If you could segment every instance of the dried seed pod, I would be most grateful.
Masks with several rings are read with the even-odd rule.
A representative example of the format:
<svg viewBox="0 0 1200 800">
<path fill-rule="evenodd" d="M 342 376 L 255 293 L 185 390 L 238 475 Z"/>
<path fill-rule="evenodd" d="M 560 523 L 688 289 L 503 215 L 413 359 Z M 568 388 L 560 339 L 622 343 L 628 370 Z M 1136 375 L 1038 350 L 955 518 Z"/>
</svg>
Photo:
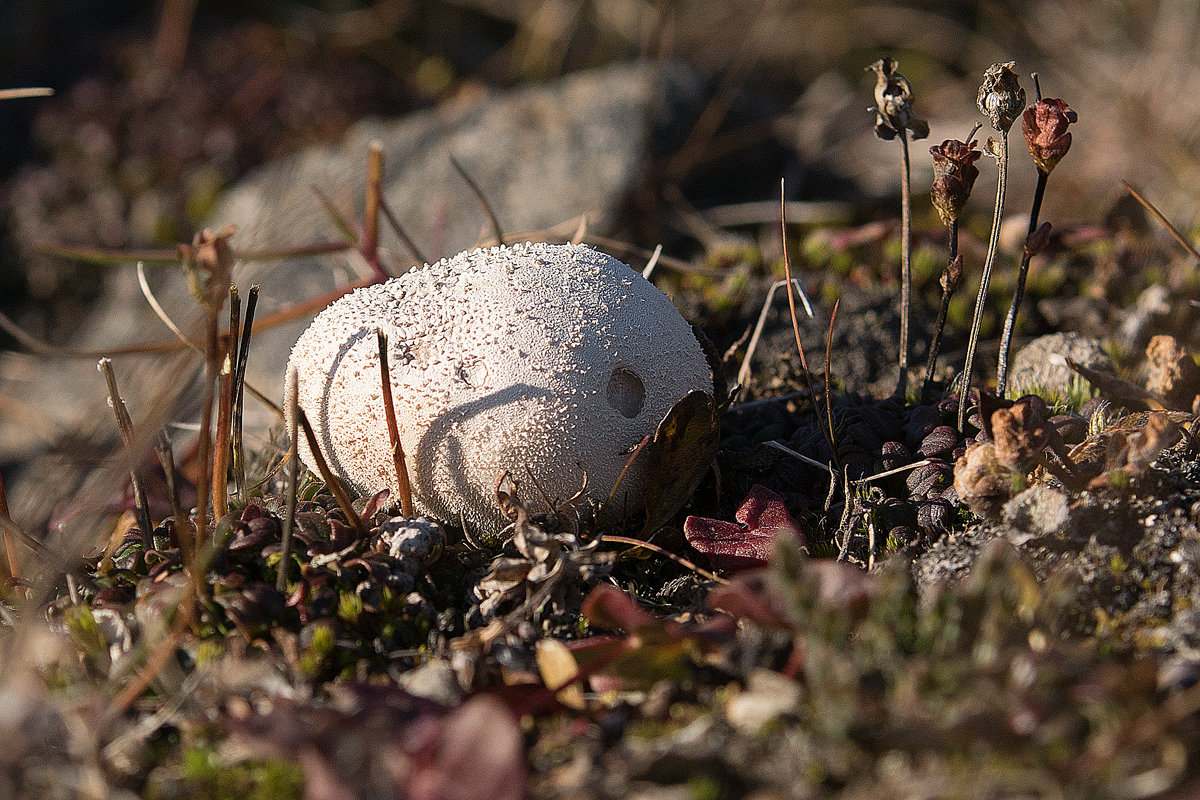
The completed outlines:
<svg viewBox="0 0 1200 800">
<path fill-rule="evenodd" d="M 944 224 L 949 225 L 955 222 L 968 200 L 979 172 L 974 163 L 982 157 L 982 152 L 976 148 L 977 140 L 972 139 L 968 144 L 956 139 L 948 139 L 930 149 L 933 159 L 934 180 L 931 189 L 931 199 Z"/>
<path fill-rule="evenodd" d="M 876 73 L 877 81 L 874 93 L 876 104 L 876 118 L 875 133 L 881 139 L 890 140 L 905 129 L 912 131 L 913 139 L 925 138 L 929 133 L 928 123 L 914 114 L 912 110 L 913 93 L 906 77 L 898 72 L 898 62 L 888 55 L 865 68 Z"/>
<path fill-rule="evenodd" d="M 1067 129 L 1070 124 L 1077 121 L 1077 114 L 1063 100 L 1055 98 L 1048 98 L 1039 100 L 1025 109 L 1022 118 L 1024 135 L 1031 154 L 1040 171 L 1048 175 L 1070 148 L 1072 139 L 1071 134 Z"/>
<path fill-rule="evenodd" d="M 910 452 L 901 442 L 895 441 L 890 441 L 884 443 L 881 449 L 883 467 L 888 470 L 897 468 L 909 463 L 913 460 Z"/>
<path fill-rule="evenodd" d="M 1006 134 L 1024 108 L 1026 95 L 1013 68 L 1016 62 L 1011 62 L 995 63 L 985 71 L 984 78 L 977 96 L 977 103 L 981 113 L 988 117 L 993 129 Z"/>
<path fill-rule="evenodd" d="M 954 471 L 954 488 L 961 501 L 976 515 L 988 519 L 999 519 L 1005 503 L 1013 496 L 1013 474 L 997 458 L 995 446 L 991 443 L 973 444 L 957 462 Z"/>
<path fill-rule="evenodd" d="M 991 428 L 995 443 L 995 451 L 998 462 L 1014 472 L 1026 473 L 1034 468 L 1042 457 L 1043 451 L 1049 442 L 1049 433 L 1044 419 L 1031 402 L 1017 402 L 1012 407 L 998 409 L 991 415 Z"/>
</svg>

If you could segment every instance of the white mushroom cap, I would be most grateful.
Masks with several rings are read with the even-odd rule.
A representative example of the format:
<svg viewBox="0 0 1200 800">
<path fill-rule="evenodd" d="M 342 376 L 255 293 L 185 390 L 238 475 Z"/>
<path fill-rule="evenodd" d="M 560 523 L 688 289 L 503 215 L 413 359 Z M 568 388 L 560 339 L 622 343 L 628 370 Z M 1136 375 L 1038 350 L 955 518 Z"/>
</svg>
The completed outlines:
<svg viewBox="0 0 1200 800">
<path fill-rule="evenodd" d="M 474 532 L 492 537 L 506 524 L 495 501 L 494 486 L 505 470 L 527 487 L 521 498 L 534 508 L 541 502 L 529 476 L 554 500 L 574 496 L 587 472 L 589 495 L 605 501 L 634 448 L 689 390 L 713 391 L 711 371 L 699 342 L 668 297 L 626 264 L 584 245 L 525 244 L 470 251 L 346 295 L 321 312 L 292 348 L 288 373 L 298 375 L 298 401 L 312 423 L 330 468 L 363 494 L 397 486 L 382 396 L 376 329 L 386 332 L 396 414 L 417 510 L 455 525 L 462 516 Z M 642 471 L 636 463 L 620 484 L 609 518 L 641 509 Z M 301 436 L 300 455 L 308 465 L 314 462 Z"/>
</svg>

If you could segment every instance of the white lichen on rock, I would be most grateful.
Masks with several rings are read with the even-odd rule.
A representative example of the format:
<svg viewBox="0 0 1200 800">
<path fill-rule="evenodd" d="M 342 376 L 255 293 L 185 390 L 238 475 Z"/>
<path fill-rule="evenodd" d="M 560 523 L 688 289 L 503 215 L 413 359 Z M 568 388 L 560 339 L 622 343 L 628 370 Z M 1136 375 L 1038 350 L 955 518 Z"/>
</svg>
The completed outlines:
<svg viewBox="0 0 1200 800">
<path fill-rule="evenodd" d="M 474 531 L 491 537 L 506 524 L 493 496 L 496 480 L 506 471 L 530 488 L 522 497 L 534 507 L 539 505 L 530 475 L 551 498 L 566 499 L 578 491 L 586 470 L 590 497 L 605 500 L 638 442 L 653 431 L 672 405 L 692 390 L 713 391 L 711 372 L 700 343 L 668 297 L 624 263 L 583 245 L 525 244 L 470 251 L 346 295 L 321 312 L 293 347 L 287 374 L 298 374 L 298 403 L 304 408 L 332 470 L 363 494 L 397 485 L 383 404 L 376 329 L 386 332 L 397 417 L 417 510 L 454 525 L 462 518 Z M 636 463 L 620 484 L 610 515 L 640 510 L 643 473 Z M 300 455 L 309 466 L 314 462 L 302 439 Z"/>
</svg>

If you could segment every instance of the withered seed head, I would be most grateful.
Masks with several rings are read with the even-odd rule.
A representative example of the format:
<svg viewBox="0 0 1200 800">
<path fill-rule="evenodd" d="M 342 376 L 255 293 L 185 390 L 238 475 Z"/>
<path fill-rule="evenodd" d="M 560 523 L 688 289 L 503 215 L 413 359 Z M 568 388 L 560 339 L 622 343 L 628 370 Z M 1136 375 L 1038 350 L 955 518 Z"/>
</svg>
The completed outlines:
<svg viewBox="0 0 1200 800">
<path fill-rule="evenodd" d="M 897 72 L 898 63 L 888 55 L 865 68 L 876 72 L 877 81 L 874 93 L 876 104 L 873 110 L 877 113 L 875 132 L 878 137 L 885 140 L 891 140 L 904 129 L 911 130 L 913 140 L 926 138 L 929 133 L 928 122 L 912 113 L 913 96 L 910 84 L 905 76 Z"/>
<path fill-rule="evenodd" d="M 1049 442 L 1049 433 L 1044 417 L 1028 402 L 1017 401 L 1013 406 L 996 410 L 991 417 L 991 426 L 996 448 L 996 456 L 999 463 L 1016 472 L 1028 472 L 1036 466 Z"/>
<path fill-rule="evenodd" d="M 1006 133 L 1021 113 L 1025 105 L 1025 93 L 1014 70 L 1015 62 L 994 63 L 986 70 L 977 97 L 977 103 L 981 113 L 988 117 L 993 128 L 999 132 Z"/>
<path fill-rule="evenodd" d="M 968 144 L 953 138 L 929 149 L 933 157 L 934 181 L 931 188 L 931 199 L 944 224 L 951 226 L 967 203 L 979 171 L 974 162 L 983 156 L 976 147 L 977 141 L 972 139 Z"/>
<path fill-rule="evenodd" d="M 1070 124 L 1077 121 L 1077 114 L 1063 100 L 1055 98 L 1040 99 L 1025 109 L 1022 119 L 1024 135 L 1031 154 L 1041 172 L 1049 174 L 1070 148 L 1072 139 L 1071 134 L 1067 129 Z"/>
</svg>

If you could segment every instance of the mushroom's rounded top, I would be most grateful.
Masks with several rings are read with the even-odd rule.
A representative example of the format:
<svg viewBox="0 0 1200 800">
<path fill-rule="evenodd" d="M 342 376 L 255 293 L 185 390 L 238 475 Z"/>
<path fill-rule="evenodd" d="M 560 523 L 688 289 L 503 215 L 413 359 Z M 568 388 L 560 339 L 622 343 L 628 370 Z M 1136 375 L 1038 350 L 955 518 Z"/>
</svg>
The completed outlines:
<svg viewBox="0 0 1200 800">
<path fill-rule="evenodd" d="M 321 312 L 294 346 L 288 369 L 298 375 L 298 396 L 332 468 L 362 492 L 397 486 L 383 407 L 376 329 L 387 333 L 393 393 L 415 501 L 424 512 L 455 524 L 461 519 L 488 535 L 505 524 L 494 499 L 494 484 L 506 470 L 529 487 L 522 498 L 535 500 L 534 482 L 553 499 L 567 499 L 579 489 L 586 471 L 590 496 L 605 500 L 638 441 L 652 432 L 671 406 L 691 390 L 712 391 L 711 369 L 694 334 L 667 296 L 624 263 L 584 245 L 523 244 L 466 252 L 343 297 Z M 614 505 L 636 511 L 641 505 L 641 472 L 636 466 L 621 482 Z M 311 456 L 301 441 L 301 456 L 311 464 Z"/>
</svg>

